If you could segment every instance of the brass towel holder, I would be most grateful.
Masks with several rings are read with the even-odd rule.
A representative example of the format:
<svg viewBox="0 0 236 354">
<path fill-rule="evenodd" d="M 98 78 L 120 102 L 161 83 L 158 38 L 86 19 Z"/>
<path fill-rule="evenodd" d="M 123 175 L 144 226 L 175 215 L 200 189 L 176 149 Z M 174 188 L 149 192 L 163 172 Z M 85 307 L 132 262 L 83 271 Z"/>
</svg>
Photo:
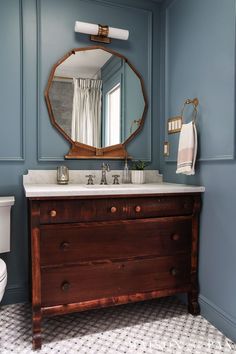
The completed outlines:
<svg viewBox="0 0 236 354">
<path fill-rule="evenodd" d="M 195 124 L 198 111 L 198 108 L 197 108 L 199 104 L 199 102 L 198 98 L 193 98 L 195 99 L 186 99 L 184 103 L 181 111 L 182 122 L 183 124 L 183 116 L 184 110 L 186 106 L 186 105 L 191 104 L 193 105 L 193 114 L 192 112 L 193 121 Z"/>
<path fill-rule="evenodd" d="M 194 124 L 196 121 L 196 117 L 197 117 L 199 101 L 198 98 L 195 98 L 191 99 L 186 99 L 182 107 L 180 115 L 168 119 L 168 124 L 167 122 L 168 130 L 168 134 L 180 133 L 182 126 L 184 123 L 184 118 L 183 118 L 185 106 L 191 104 L 193 105 L 193 110 L 192 117 Z"/>
</svg>

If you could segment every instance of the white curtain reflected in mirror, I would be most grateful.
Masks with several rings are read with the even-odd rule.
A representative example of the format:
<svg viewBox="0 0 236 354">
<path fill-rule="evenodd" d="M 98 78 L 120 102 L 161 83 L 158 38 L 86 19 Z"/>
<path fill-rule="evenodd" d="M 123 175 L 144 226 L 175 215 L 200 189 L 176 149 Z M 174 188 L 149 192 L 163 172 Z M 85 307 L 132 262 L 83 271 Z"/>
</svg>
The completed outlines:
<svg viewBox="0 0 236 354">
<path fill-rule="evenodd" d="M 102 81 L 94 79 L 86 79 L 74 78 L 73 81 L 74 88 L 72 113 L 71 136 L 72 140 L 81 142 L 81 143 L 97 147 L 101 147 L 101 111 L 102 89 Z"/>
</svg>

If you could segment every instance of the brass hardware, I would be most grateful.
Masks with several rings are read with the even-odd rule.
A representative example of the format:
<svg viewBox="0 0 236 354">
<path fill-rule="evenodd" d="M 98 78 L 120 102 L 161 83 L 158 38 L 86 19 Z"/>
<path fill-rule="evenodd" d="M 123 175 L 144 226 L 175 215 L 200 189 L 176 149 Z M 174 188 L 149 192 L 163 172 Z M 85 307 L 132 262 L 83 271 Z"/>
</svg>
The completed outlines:
<svg viewBox="0 0 236 354">
<path fill-rule="evenodd" d="M 61 288 L 63 292 L 64 290 L 64 292 L 69 290 L 70 288 L 70 283 L 66 281 L 62 283 Z"/>
<path fill-rule="evenodd" d="M 137 213 L 141 212 L 141 206 L 137 206 L 136 205 L 135 210 Z"/>
<path fill-rule="evenodd" d="M 193 106 L 192 119 L 195 124 L 196 120 L 196 116 L 197 117 L 199 101 L 198 98 L 193 98 L 195 99 L 187 99 L 185 100 L 181 110 L 181 112 L 179 116 L 173 117 L 168 119 L 167 126 L 168 134 L 171 134 L 180 132 L 184 121 L 183 114 L 184 116 L 184 110 L 186 106 L 187 105 L 192 104 Z"/>
<path fill-rule="evenodd" d="M 111 43 L 111 39 L 110 38 L 96 35 L 90 35 L 90 40 L 93 41 L 97 42 L 106 43 L 108 44 Z"/>
<path fill-rule="evenodd" d="M 109 31 L 109 27 L 106 25 L 100 25 L 99 23 L 98 28 L 99 26 L 98 32 L 98 36 L 107 37 L 108 37 Z"/>
<path fill-rule="evenodd" d="M 60 245 L 60 249 L 63 250 L 63 251 L 68 249 L 69 247 L 69 242 L 62 242 Z"/>
<path fill-rule="evenodd" d="M 57 214 L 56 210 L 51 210 L 50 212 L 50 216 L 53 217 L 55 217 Z"/>
<path fill-rule="evenodd" d="M 180 237 L 179 234 L 176 233 L 172 235 L 171 238 L 174 242 L 175 241 L 179 240 Z"/>
<path fill-rule="evenodd" d="M 105 43 L 111 43 L 111 39 L 109 37 L 108 39 L 109 31 L 109 27 L 106 25 L 100 25 L 99 23 L 98 28 L 98 35 L 92 35 L 90 36 L 90 40 L 93 41 Z"/>
<path fill-rule="evenodd" d="M 113 208 L 112 206 L 110 210 L 111 212 L 112 213 L 116 213 L 117 209 L 117 208 L 113 206 Z"/>
<path fill-rule="evenodd" d="M 199 102 L 198 98 L 193 98 L 195 99 L 186 99 L 183 105 L 181 112 L 182 121 L 184 121 L 183 116 L 184 110 L 186 105 L 191 104 L 193 105 L 193 109 L 192 118 L 194 123 L 195 123 L 197 114 L 198 113 L 198 109 L 197 108 L 199 104 Z"/>
<path fill-rule="evenodd" d="M 128 212 L 128 207 L 123 207 L 122 211 L 123 209 L 123 212 Z"/>
</svg>

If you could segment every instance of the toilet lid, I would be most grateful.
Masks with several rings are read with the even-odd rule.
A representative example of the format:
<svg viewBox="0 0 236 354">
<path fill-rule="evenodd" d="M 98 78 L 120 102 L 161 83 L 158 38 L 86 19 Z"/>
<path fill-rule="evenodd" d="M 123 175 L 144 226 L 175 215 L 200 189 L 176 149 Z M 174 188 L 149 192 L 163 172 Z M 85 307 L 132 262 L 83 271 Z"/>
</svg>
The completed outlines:
<svg viewBox="0 0 236 354">
<path fill-rule="evenodd" d="M 7 271 L 5 262 L 1 259 L 0 260 L 0 282 L 6 277 Z"/>
</svg>

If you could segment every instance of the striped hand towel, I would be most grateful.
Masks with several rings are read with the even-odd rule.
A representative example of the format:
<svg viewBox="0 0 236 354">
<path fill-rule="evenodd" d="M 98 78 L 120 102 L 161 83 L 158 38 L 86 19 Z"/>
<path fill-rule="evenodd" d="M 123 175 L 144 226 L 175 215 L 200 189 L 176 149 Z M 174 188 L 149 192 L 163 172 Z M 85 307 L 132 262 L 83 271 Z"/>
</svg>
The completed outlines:
<svg viewBox="0 0 236 354">
<path fill-rule="evenodd" d="M 194 175 L 195 173 L 195 166 L 197 151 L 197 133 L 195 124 L 192 120 L 191 122 L 187 124 L 183 124 L 181 129 L 179 143 L 178 152 L 177 165 L 177 169 L 176 173 L 178 174 L 181 173 L 187 175 Z"/>
</svg>

